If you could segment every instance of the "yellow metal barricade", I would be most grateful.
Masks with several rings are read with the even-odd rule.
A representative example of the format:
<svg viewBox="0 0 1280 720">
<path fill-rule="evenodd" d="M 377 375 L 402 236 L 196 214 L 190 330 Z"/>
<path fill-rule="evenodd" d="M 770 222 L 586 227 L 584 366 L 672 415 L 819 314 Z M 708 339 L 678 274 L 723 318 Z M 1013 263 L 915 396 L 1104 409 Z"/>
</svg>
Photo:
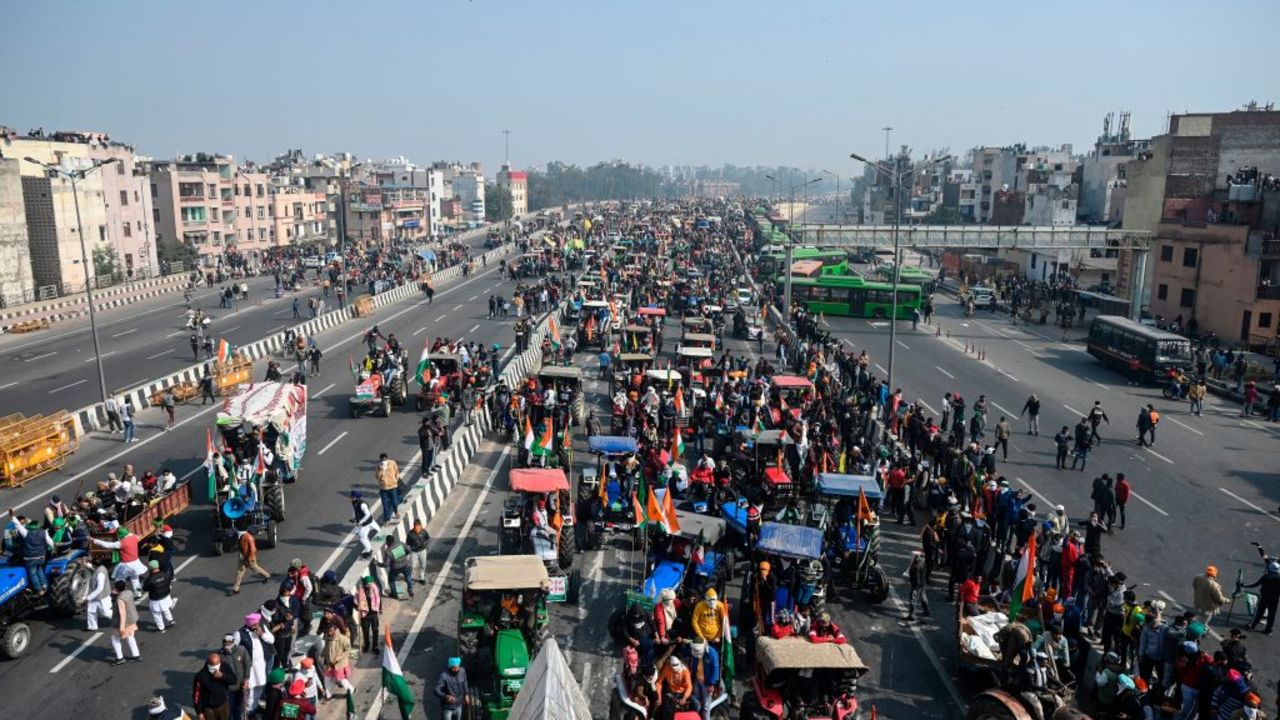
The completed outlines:
<svg viewBox="0 0 1280 720">
<path fill-rule="evenodd" d="M 75 436 L 72 416 L 64 411 L 54 415 L 27 417 L 17 414 L 0 419 L 0 486 L 15 487 L 43 474 L 62 467 L 66 456 L 77 449 L 78 441 Z"/>
</svg>

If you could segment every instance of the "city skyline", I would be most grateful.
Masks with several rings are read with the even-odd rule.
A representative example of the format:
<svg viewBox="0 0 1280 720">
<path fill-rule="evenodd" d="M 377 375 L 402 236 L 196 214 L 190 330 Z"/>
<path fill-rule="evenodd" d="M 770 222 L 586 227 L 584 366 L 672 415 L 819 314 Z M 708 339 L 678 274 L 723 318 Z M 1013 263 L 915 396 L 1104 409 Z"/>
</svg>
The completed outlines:
<svg viewBox="0 0 1280 720">
<path fill-rule="evenodd" d="M 230 2 L 203 9 L 197 18 L 181 7 L 68 2 L 55 21 L 46 4 L 11 9 L 12 38 L 0 52 L 12 74 L 0 91 L 1 121 L 20 130 L 100 130 L 158 159 L 204 150 L 262 162 L 293 147 L 312 154 L 345 151 L 370 159 L 404 155 L 423 165 L 442 157 L 479 160 L 491 175 L 503 161 L 505 130 L 510 130 L 512 164 L 525 168 L 556 160 L 584 165 L 616 158 L 649 165 L 789 165 L 855 172 L 847 153 L 882 154 L 885 126 L 893 127 L 891 146 L 908 145 L 916 152 L 1014 143 L 1089 148 L 1108 112 L 1129 110 L 1137 138 L 1162 133 L 1168 112 L 1218 112 L 1273 99 L 1280 83 L 1231 69 L 1234 50 L 1265 42 L 1266 17 L 1280 18 L 1280 7 L 1258 6 L 1246 27 L 1204 38 L 1196 29 L 1220 20 L 1209 7 L 1182 2 L 1076 6 L 1067 18 L 1042 8 L 995 1 L 975 10 L 929 2 L 927 28 L 905 25 L 916 16 L 899 9 L 820 2 L 802 4 L 780 17 L 775 6 L 758 2 L 633 7 L 563 1 L 531 15 L 506 3 L 482 1 L 425 6 L 399 2 L 377 6 L 382 22 L 363 33 L 346 29 L 345 6 Z M 789 44 L 806 52 L 786 58 Z"/>
</svg>

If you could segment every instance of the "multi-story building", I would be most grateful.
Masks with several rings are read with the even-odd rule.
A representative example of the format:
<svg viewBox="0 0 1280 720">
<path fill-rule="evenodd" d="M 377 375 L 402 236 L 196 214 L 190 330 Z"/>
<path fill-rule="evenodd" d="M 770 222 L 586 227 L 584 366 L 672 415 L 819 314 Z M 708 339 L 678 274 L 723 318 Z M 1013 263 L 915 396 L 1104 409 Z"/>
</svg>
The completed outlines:
<svg viewBox="0 0 1280 720">
<path fill-rule="evenodd" d="M 942 207 L 953 211 L 957 213 L 961 222 L 970 223 L 976 222 L 978 208 L 980 187 L 974 180 L 974 173 L 972 169 L 957 169 L 952 171 L 942 186 Z"/>
<path fill-rule="evenodd" d="M 12 158 L 0 158 L 0 305 L 7 306 L 32 300 L 35 296 L 35 284 L 32 272 L 20 161 Z"/>
<path fill-rule="evenodd" d="M 479 162 L 468 165 L 439 161 L 433 164 L 432 169 L 440 171 L 443 175 L 444 191 L 446 196 L 456 198 L 461 201 L 464 216 L 463 227 L 478 227 L 484 224 L 485 218 L 484 176 Z"/>
<path fill-rule="evenodd" d="M 196 253 L 201 267 L 214 267 L 222 264 L 237 243 L 235 223 L 236 205 L 236 165 L 230 156 L 205 153 L 199 153 L 170 160 L 159 160 L 150 162 L 151 190 L 157 245 L 185 246 Z"/>
<path fill-rule="evenodd" d="M 328 199 L 324 193 L 312 191 L 299 184 L 274 184 L 270 189 L 268 197 L 271 226 L 267 236 L 272 246 L 278 247 L 290 245 L 312 245 L 329 246 L 328 224 L 329 220 Z M 251 232 L 261 238 L 263 229 L 257 225 L 262 214 L 255 207 L 253 218 L 248 224 Z"/>
<path fill-rule="evenodd" d="M 1134 140 L 1130 135 L 1129 113 L 1121 112 L 1118 127 L 1113 127 L 1114 115 L 1108 114 L 1104 120 L 1103 134 L 1099 136 L 1092 151 L 1081 163 L 1081 189 L 1078 206 L 1078 217 L 1083 223 L 1119 226 L 1123 220 L 1124 197 L 1127 185 L 1127 163 L 1149 148 L 1150 140 Z"/>
<path fill-rule="evenodd" d="M 506 188 L 510 193 L 512 200 L 512 211 L 514 216 L 520 216 L 528 213 L 528 176 L 526 172 L 512 170 L 510 164 L 504 164 L 497 175 L 497 182 L 498 186 Z"/>
<path fill-rule="evenodd" d="M 1170 320 L 1179 319 L 1192 333 L 1214 333 L 1226 340 L 1274 350 L 1280 325 L 1280 180 L 1280 111 L 1248 109 L 1234 112 L 1172 115 L 1167 134 L 1153 138 L 1149 149 L 1127 164 L 1124 228 L 1154 232 L 1142 302 L 1155 315 Z M 1126 252 L 1119 269 L 1122 290 L 1127 290 L 1134 270 L 1133 255 Z"/>
<path fill-rule="evenodd" d="M 27 234 L 32 277 L 44 296 L 83 287 L 86 275 L 81 258 L 71 186 L 64 178 L 51 178 L 39 162 L 72 170 L 88 169 L 96 162 L 107 163 L 78 182 L 80 211 L 90 262 L 89 275 L 98 276 L 110 267 L 116 278 L 99 277 L 98 284 L 150 276 L 158 272 L 145 171 L 137 161 L 132 147 L 113 141 L 105 134 L 89 132 L 38 133 L 25 136 L 4 130 L 0 155 L 11 158 L 30 158 L 38 162 L 20 162 L 21 184 L 35 194 L 32 198 L 21 197 L 28 229 Z"/>
</svg>

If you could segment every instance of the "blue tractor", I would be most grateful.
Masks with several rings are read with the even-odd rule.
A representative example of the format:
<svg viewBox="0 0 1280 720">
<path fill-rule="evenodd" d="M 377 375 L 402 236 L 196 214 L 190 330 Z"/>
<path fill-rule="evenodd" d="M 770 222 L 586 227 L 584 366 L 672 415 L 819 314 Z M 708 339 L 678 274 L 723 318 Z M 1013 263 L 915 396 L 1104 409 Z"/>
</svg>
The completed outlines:
<svg viewBox="0 0 1280 720">
<path fill-rule="evenodd" d="M 50 559 L 45 568 L 48 589 L 42 596 L 30 590 L 25 566 L 12 560 L 12 556 L 7 552 L 0 559 L 0 656 L 10 659 L 17 659 L 26 653 L 31 644 L 31 629 L 26 620 L 38 615 L 69 617 L 75 615 L 85 604 L 93 574 L 88 562 L 88 553 L 82 550 L 73 550 Z"/>
</svg>

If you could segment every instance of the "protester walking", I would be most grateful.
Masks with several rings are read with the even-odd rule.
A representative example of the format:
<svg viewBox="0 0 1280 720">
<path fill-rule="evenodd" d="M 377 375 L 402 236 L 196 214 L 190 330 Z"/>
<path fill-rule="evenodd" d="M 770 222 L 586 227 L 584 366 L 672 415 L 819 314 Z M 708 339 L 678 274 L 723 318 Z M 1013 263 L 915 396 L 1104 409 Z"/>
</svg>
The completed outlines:
<svg viewBox="0 0 1280 720">
<path fill-rule="evenodd" d="M 1025 415 L 1028 420 L 1028 435 L 1039 436 L 1039 417 L 1041 406 L 1041 402 L 1034 393 L 1025 402 L 1021 412 L 1019 416 Z"/>
<path fill-rule="evenodd" d="M 415 520 L 411 530 L 406 533 L 406 543 L 408 547 L 411 559 L 411 572 L 415 582 L 426 583 L 427 554 L 429 545 L 430 535 L 420 520 Z"/>
<path fill-rule="evenodd" d="M 399 483 L 399 471 L 397 463 L 389 457 L 387 453 L 380 453 L 379 462 L 375 475 L 381 500 L 382 524 L 386 524 L 398 515 L 398 507 L 400 502 Z"/>
<path fill-rule="evenodd" d="M 247 571 L 252 571 L 262 577 L 264 584 L 270 580 L 270 573 L 264 569 L 258 564 L 257 557 L 258 550 L 255 537 L 249 532 L 241 530 L 238 534 L 238 548 L 239 552 L 237 569 L 232 587 L 229 594 L 239 594 L 242 581 Z"/>
<path fill-rule="evenodd" d="M 193 709 L 200 720 L 230 720 L 232 715 L 230 701 L 232 692 L 243 681 L 230 668 L 224 665 L 222 655 L 218 653 L 210 653 L 207 657 L 205 666 L 196 673 L 193 683 L 192 698 Z"/>
<path fill-rule="evenodd" d="M 111 639 L 111 643 L 116 659 L 111 663 L 116 666 L 125 664 L 126 660 L 122 645 L 127 644 L 130 651 L 129 661 L 142 661 L 136 637 L 138 626 L 138 615 L 134 596 L 126 591 L 129 585 L 123 580 L 115 580 L 111 594 L 114 614 L 116 618 Z"/>
<path fill-rule="evenodd" d="M 1230 602 L 1229 598 L 1225 596 L 1217 579 L 1218 571 L 1215 566 L 1209 565 L 1204 573 L 1195 577 L 1192 584 L 1194 603 L 1198 616 L 1203 617 L 1203 623 L 1207 628 L 1223 606 Z"/>
</svg>

